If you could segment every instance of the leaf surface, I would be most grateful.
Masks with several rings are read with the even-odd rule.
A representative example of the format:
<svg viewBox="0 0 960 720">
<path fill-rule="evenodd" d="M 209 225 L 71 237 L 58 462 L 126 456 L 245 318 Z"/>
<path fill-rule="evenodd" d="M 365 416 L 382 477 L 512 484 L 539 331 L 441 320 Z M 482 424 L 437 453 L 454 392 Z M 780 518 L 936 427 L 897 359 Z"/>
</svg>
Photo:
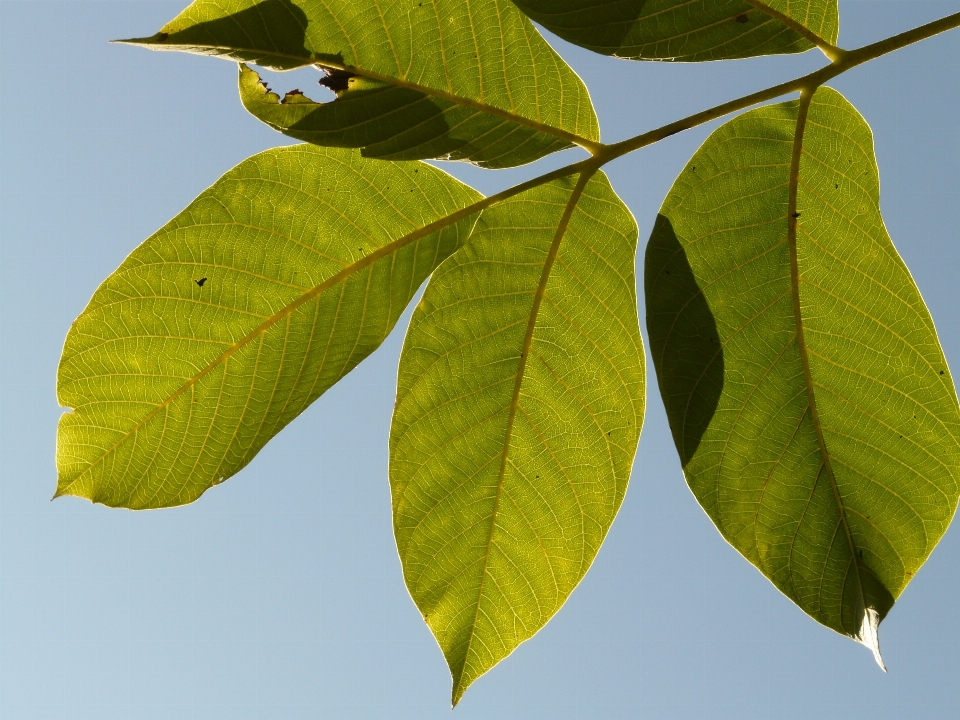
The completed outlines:
<svg viewBox="0 0 960 720">
<path fill-rule="evenodd" d="M 361 78 L 350 78 L 334 102 L 316 102 L 297 91 L 281 97 L 268 89 L 257 73 L 241 64 L 239 82 L 241 99 L 246 109 L 257 118 L 283 134 L 321 146 L 361 148 L 365 157 L 389 160 L 408 160 L 430 158 L 444 160 L 465 160 L 486 168 L 512 167 L 532 162 L 549 153 L 569 147 L 569 143 L 554 136 L 445 99 L 432 98 L 418 91 Z"/>
<path fill-rule="evenodd" d="M 424 164 L 388 164 L 360 159 L 356 152 L 303 145 L 262 152 L 238 165 L 132 253 L 102 285 L 69 331 L 60 363 L 57 388 L 60 405 L 74 409 L 61 417 L 57 442 L 58 495 L 70 494 L 113 506 L 150 508 L 186 504 L 246 465 L 271 437 L 381 344 L 424 279 L 467 238 L 476 216 L 442 227 L 430 226 L 480 198 L 477 193 L 440 171 Z"/>
<path fill-rule="evenodd" d="M 752 110 L 727 123 L 710 136 L 679 177 L 664 204 L 647 249 L 645 276 L 650 340 L 661 392 L 689 486 L 725 538 L 807 613 L 825 625 L 870 646 L 880 663 L 877 626 L 947 529 L 957 505 L 960 470 L 960 419 L 956 393 L 930 316 L 914 282 L 887 235 L 879 210 L 879 180 L 870 128 L 856 110 L 836 91 L 822 87 L 811 98 Z"/>
<path fill-rule="evenodd" d="M 253 92 L 255 86 L 241 84 L 247 109 L 278 130 L 314 143 L 364 148 L 368 155 L 398 159 L 455 158 L 498 168 L 521 164 L 577 143 L 591 150 L 599 146 L 599 125 L 585 86 L 509 0 L 395 0 L 387 4 L 364 0 L 197 0 L 154 36 L 126 41 L 156 49 L 169 49 L 215 55 L 281 70 L 315 64 L 332 73 L 321 82 L 339 94 L 331 103 L 308 103 L 304 94 L 280 105 L 278 96 Z"/>
<path fill-rule="evenodd" d="M 811 37 L 816 36 L 831 45 L 836 43 L 839 26 L 837 0 L 771 0 L 765 3 L 739 0 L 558 0 L 514 0 L 515 4 L 535 21 L 568 41 L 602 54 L 639 60 L 702 61 L 742 58 L 762 55 L 803 52 L 814 47 Z"/>
<path fill-rule="evenodd" d="M 452 673 L 454 705 L 469 685 L 547 623 L 589 569 L 623 499 L 641 429 L 644 406 L 644 357 L 637 316 L 634 265 L 636 223 L 601 173 L 590 179 L 564 178 L 528 191 L 483 212 L 469 243 L 436 271 L 413 315 L 400 362 L 397 401 L 390 438 L 390 470 L 396 538 L 408 589 L 444 652 Z"/>
</svg>

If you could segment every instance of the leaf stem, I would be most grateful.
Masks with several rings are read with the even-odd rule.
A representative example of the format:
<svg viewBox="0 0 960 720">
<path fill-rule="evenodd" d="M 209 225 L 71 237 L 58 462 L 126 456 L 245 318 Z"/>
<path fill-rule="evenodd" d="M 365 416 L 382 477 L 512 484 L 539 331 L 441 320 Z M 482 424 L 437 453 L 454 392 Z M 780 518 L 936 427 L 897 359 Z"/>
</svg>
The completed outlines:
<svg viewBox="0 0 960 720">
<path fill-rule="evenodd" d="M 750 5 L 780 22 L 796 32 L 818 47 L 833 64 L 841 61 L 846 54 L 844 50 L 828 42 L 808 28 L 790 17 L 772 8 L 759 0 L 744 0 Z"/>
</svg>

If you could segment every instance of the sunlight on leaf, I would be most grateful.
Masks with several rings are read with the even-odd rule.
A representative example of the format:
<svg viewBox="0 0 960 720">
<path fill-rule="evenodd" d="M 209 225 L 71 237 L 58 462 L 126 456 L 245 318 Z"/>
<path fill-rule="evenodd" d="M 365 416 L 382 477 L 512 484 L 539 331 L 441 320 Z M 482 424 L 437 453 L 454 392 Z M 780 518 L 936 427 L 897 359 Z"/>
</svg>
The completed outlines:
<svg viewBox="0 0 960 720">
<path fill-rule="evenodd" d="M 248 94 L 244 97 L 248 110 L 274 127 L 314 143 L 367 148 L 370 156 L 399 159 L 456 158 L 496 167 L 522 164 L 575 144 L 594 149 L 599 141 L 599 125 L 584 84 L 509 0 L 429 0 L 425 2 L 397 0 L 382 5 L 368 0 L 197 0 L 154 36 L 124 41 L 160 50 L 176 50 L 220 56 L 281 71 L 313 64 L 339 73 L 330 87 L 341 95 L 336 101 L 308 109 Z M 354 87 L 354 78 L 366 80 Z"/>
<path fill-rule="evenodd" d="M 355 151 L 316 148 L 308 145 L 271 150 L 254 156 L 229 172 L 141 246 L 102 284 L 68 334 L 59 368 L 57 389 L 60 405 L 74 409 L 61 417 L 57 441 L 58 495 L 74 495 L 112 506 L 149 508 L 185 504 L 243 468 L 273 436 L 382 343 L 425 278 L 466 240 L 476 215 L 432 232 L 424 227 L 479 199 L 479 194 L 440 171 L 422 163 L 389 164 L 361 159 Z"/>
<path fill-rule="evenodd" d="M 639 438 L 644 408 L 644 357 L 637 316 L 634 265 L 637 231 L 633 218 L 600 172 L 587 183 L 569 177 L 523 193 L 483 213 L 467 246 L 437 269 L 413 315 L 400 363 L 397 402 L 390 438 L 390 472 L 396 537 L 408 588 L 445 654 L 454 679 L 454 705 L 469 685 L 547 623 L 588 570 L 622 502 Z"/>
</svg>

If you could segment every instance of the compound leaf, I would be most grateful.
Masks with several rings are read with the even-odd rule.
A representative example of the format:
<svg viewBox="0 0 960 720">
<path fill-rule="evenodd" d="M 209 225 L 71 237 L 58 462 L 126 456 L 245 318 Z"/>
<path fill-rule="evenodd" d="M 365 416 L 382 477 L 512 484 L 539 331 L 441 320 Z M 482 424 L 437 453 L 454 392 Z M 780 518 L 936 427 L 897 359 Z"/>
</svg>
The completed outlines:
<svg viewBox="0 0 960 720">
<path fill-rule="evenodd" d="M 397 401 L 390 438 L 390 470 L 396 538 L 408 589 L 444 652 L 452 673 L 454 705 L 470 684 L 546 624 L 587 572 L 623 499 L 641 429 L 644 406 L 644 358 L 636 311 L 634 264 L 636 223 L 601 173 L 594 176 L 558 180 L 523 193 L 484 212 L 467 246 L 437 269 L 413 315 L 400 362 Z"/>
<path fill-rule="evenodd" d="M 284 133 L 318 144 L 362 148 L 371 157 L 463 159 L 493 168 L 520 165 L 574 144 L 598 148 L 599 126 L 585 86 L 509 0 L 395 0 L 387 4 L 366 0 L 197 0 L 154 36 L 126 41 L 156 49 L 169 49 L 215 55 L 281 70 L 316 64 L 328 73 L 320 82 L 338 93 L 336 101 L 315 104 L 298 91 L 281 98 L 258 88 L 256 79 L 240 80 L 244 104 L 252 114 Z"/>
<path fill-rule="evenodd" d="M 67 336 L 58 374 L 58 400 L 72 410 L 61 417 L 57 440 L 58 495 L 71 494 L 113 506 L 149 508 L 186 504 L 245 466 L 268 440 L 381 344 L 424 279 L 466 240 L 476 216 L 451 223 L 448 216 L 478 200 L 479 194 L 440 171 L 422 163 L 390 164 L 360 159 L 355 151 L 317 148 L 305 145 L 265 151 L 236 166 L 140 247 L 102 284 Z"/>
<path fill-rule="evenodd" d="M 792 600 L 819 622 L 872 648 L 880 665 L 878 625 L 946 531 L 960 496 L 960 414 L 955 389 L 930 316 L 916 286 L 890 240 L 880 215 L 878 174 L 869 125 L 837 91 L 822 87 L 813 96 L 748 112 L 727 123 L 710 136 L 679 177 L 664 204 L 647 249 L 645 276 L 650 341 L 661 392 L 689 486 L 725 538 Z"/>
<path fill-rule="evenodd" d="M 822 42 L 831 46 L 836 43 L 839 26 L 837 0 L 769 0 L 765 3 L 752 0 L 576 0 L 514 0 L 515 4 L 534 20 L 566 40 L 602 54 L 638 60 L 701 61 L 741 58 L 763 55 L 803 52 Z"/>
</svg>

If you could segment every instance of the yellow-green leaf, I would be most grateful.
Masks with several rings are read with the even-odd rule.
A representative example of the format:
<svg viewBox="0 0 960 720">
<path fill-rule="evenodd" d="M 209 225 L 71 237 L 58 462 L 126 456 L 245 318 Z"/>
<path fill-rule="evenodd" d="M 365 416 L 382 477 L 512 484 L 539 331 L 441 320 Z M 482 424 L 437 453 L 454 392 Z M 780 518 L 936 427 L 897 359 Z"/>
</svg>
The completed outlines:
<svg viewBox="0 0 960 720">
<path fill-rule="evenodd" d="M 306 144 L 257 154 L 234 168 L 131 254 L 101 286 L 68 334 L 59 368 L 57 390 L 60 404 L 73 409 L 61 417 L 57 441 L 58 495 L 71 494 L 113 506 L 150 508 L 186 504 L 244 467 L 275 434 L 381 344 L 424 279 L 466 240 L 476 216 L 442 226 L 444 218 L 478 200 L 479 194 L 440 171 L 422 163 L 390 164 L 361 159 L 355 151 L 317 148 Z"/>
<path fill-rule="evenodd" d="M 725 538 L 807 613 L 830 628 L 861 641 L 879 657 L 878 625 L 947 529 L 960 497 L 960 417 L 956 392 L 930 316 L 914 282 L 890 240 L 880 214 L 879 179 L 869 125 L 838 92 L 822 87 L 810 98 L 767 107 L 738 116 L 711 135 L 678 178 L 662 208 L 647 251 L 645 275 L 650 341 L 662 396 L 689 486 Z"/>
<path fill-rule="evenodd" d="M 585 85 L 509 0 L 394 0 L 386 4 L 366 0 L 197 0 L 154 36 L 127 41 L 148 47 L 210 54 L 281 70 L 316 64 L 333 74 L 323 81 L 340 96 L 332 102 L 304 107 L 303 95 L 281 105 L 277 96 L 253 92 L 255 86 L 242 84 L 246 108 L 275 128 L 315 143 L 364 148 L 370 156 L 409 159 L 454 157 L 498 168 L 521 164 L 574 144 L 596 149 L 600 130 Z"/>
<path fill-rule="evenodd" d="M 484 212 L 468 244 L 436 271 L 413 315 L 400 362 L 397 403 L 390 438 L 390 468 L 395 532 L 407 586 L 443 651 L 453 675 L 454 705 L 470 684 L 534 634 L 556 613 L 591 565 L 623 499 L 640 433 L 644 408 L 644 357 L 637 319 L 634 268 L 637 231 L 633 219 L 601 173 L 591 178 L 566 178 L 532 189 Z"/>
<path fill-rule="evenodd" d="M 837 0 L 660 0 L 514 0 L 515 4 L 536 21 L 566 40 L 599 53 L 638 60 L 701 61 L 741 58 L 772 54 L 803 52 L 822 42 L 828 45 L 836 44 L 839 25 Z"/>
</svg>

